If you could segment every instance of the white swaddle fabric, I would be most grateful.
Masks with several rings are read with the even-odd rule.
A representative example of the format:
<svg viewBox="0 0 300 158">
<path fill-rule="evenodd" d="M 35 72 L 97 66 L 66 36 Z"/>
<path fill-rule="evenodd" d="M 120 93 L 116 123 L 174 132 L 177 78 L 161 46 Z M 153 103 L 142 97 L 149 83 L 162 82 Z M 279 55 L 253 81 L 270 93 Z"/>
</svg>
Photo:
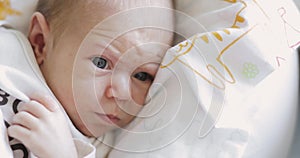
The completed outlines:
<svg viewBox="0 0 300 158">
<path fill-rule="evenodd" d="M 300 24 L 296 19 L 300 17 L 297 10 L 291 1 L 228 0 L 222 1 L 213 0 L 209 1 L 202 0 L 198 1 L 187 0 L 189 1 L 177 1 L 177 9 L 184 12 L 177 12 L 177 33 L 189 39 L 180 43 L 168 51 L 164 59 L 155 81 L 149 93 L 149 99 L 145 107 L 131 125 L 120 132 L 115 148 L 111 153 L 109 157 L 176 157 L 180 158 L 201 157 L 228 157 L 232 158 L 241 157 L 286 157 L 289 149 L 290 141 L 295 122 L 297 75 L 293 75 L 296 65 L 296 58 L 292 50 L 299 45 L 300 37 Z M 285 101 L 278 89 L 270 89 L 275 82 L 279 84 L 273 86 L 286 92 L 291 91 L 289 99 Z M 272 130 L 272 134 L 268 133 L 268 129 Z M 287 103 L 285 107 L 279 106 Z M 290 83 L 285 85 L 285 81 Z"/>
</svg>

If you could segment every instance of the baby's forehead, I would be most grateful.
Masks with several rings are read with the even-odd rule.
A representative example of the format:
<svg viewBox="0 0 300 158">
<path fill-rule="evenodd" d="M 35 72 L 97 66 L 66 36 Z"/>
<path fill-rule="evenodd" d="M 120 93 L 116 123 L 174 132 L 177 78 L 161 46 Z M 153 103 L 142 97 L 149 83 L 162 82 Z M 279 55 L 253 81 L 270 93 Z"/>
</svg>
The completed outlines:
<svg viewBox="0 0 300 158">
<path fill-rule="evenodd" d="M 123 44 L 128 43 L 134 43 L 136 39 L 140 42 L 156 42 L 167 43 L 172 40 L 172 36 L 174 31 L 173 11 L 169 9 L 162 8 L 156 7 L 149 7 L 147 8 L 136 8 L 116 13 L 108 17 L 106 17 L 92 28 L 90 32 L 109 39 L 119 39 Z"/>
<path fill-rule="evenodd" d="M 150 24 L 140 24 L 136 21 L 126 22 L 125 18 L 123 22 L 119 22 L 112 18 L 106 23 L 104 22 L 98 25 L 91 30 L 90 33 L 91 34 L 100 41 L 106 41 L 106 43 L 113 43 L 113 44 L 126 49 L 134 46 L 137 47 L 141 45 L 144 45 L 148 43 L 158 43 L 162 45 L 170 45 L 173 39 L 173 25 L 168 22 L 159 23 L 161 22 L 154 23 L 150 22 Z M 116 19 L 120 19 L 117 16 Z M 128 25 L 125 23 L 130 23 Z M 122 20 L 122 15 L 121 18 Z M 145 19 L 140 19 L 143 20 Z"/>
<path fill-rule="evenodd" d="M 88 28 L 90 28 L 100 24 L 98 23 L 107 23 L 107 21 L 113 22 L 107 27 L 109 27 L 112 25 L 122 25 L 125 27 L 129 27 L 125 25 L 140 23 L 147 23 L 152 22 L 150 23 L 156 22 L 159 20 L 170 23 L 171 25 L 173 18 L 173 14 L 170 8 L 172 8 L 172 4 L 170 0 L 86 0 L 84 7 L 82 7 L 83 9 L 79 9 L 75 16 L 79 16 L 76 18 L 77 23 L 82 26 L 85 25 L 92 26 Z M 160 11 L 157 9 L 160 8 Z M 160 18 L 163 17 L 164 19 Z"/>
<path fill-rule="evenodd" d="M 117 34 L 113 31 L 108 31 L 98 28 L 91 31 L 87 37 L 87 42 L 91 44 L 97 45 L 103 49 L 106 49 L 112 52 L 124 53 L 133 52 L 142 53 L 153 54 L 157 55 L 161 57 L 164 55 L 158 52 L 163 52 L 171 46 L 173 37 L 173 33 L 171 31 L 165 30 L 158 28 L 144 28 L 127 31 L 122 34 Z"/>
<path fill-rule="evenodd" d="M 135 8 L 140 7 L 150 6 L 163 7 L 172 8 L 172 0 L 85 0 L 87 4 L 90 4 L 94 6 L 96 5 L 111 9 L 121 9 L 119 10 Z"/>
<path fill-rule="evenodd" d="M 80 11 L 83 12 L 78 14 L 85 14 L 91 16 L 98 16 L 105 17 L 110 16 L 119 12 L 127 10 L 136 8 L 151 7 L 159 7 L 172 9 L 173 5 L 171 0 L 85 0 L 83 1 L 84 7 L 78 7 L 85 9 Z"/>
<path fill-rule="evenodd" d="M 162 3 L 161 0 L 155 0 L 147 2 L 143 0 L 140 2 L 142 0 L 112 0 L 108 1 L 104 0 L 88 0 L 93 2 L 97 2 L 103 9 L 99 9 L 99 6 L 93 5 L 92 9 L 90 9 L 91 15 L 99 19 L 100 18 L 96 16 L 101 16 L 102 20 L 96 24 L 94 20 L 91 24 L 87 23 L 85 25 L 81 25 L 81 30 L 85 27 L 87 27 L 86 31 L 89 31 L 88 35 L 90 39 L 90 43 L 101 44 L 103 48 L 109 45 L 113 46 L 114 50 L 119 50 L 116 52 L 127 52 L 134 48 L 139 52 L 153 54 L 153 53 L 157 56 L 164 56 L 167 47 L 171 46 L 173 31 L 173 24 L 172 17 L 171 13 L 165 13 L 164 9 L 161 14 L 157 10 L 154 12 L 151 7 L 149 10 L 142 8 L 136 8 L 118 12 L 116 8 L 112 9 L 113 6 L 123 6 L 127 7 L 140 6 L 152 6 L 149 4 L 152 2 L 158 6 L 156 3 Z M 163 0 L 165 4 L 167 0 Z M 87 25 L 91 25 L 88 29 Z M 94 7 L 95 11 L 92 11 Z"/>
<path fill-rule="evenodd" d="M 102 56 L 114 63 L 114 62 L 123 63 L 129 63 L 133 66 L 139 65 L 143 65 L 143 63 L 160 63 L 168 49 L 170 48 L 170 44 L 167 40 L 163 41 L 159 41 L 157 37 L 151 40 L 143 40 L 148 37 L 143 36 L 139 36 L 140 32 L 135 30 L 125 34 L 122 36 L 114 38 L 111 38 L 98 32 L 91 32 L 86 38 L 82 44 L 79 50 L 78 55 L 83 57 L 98 56 Z"/>
</svg>

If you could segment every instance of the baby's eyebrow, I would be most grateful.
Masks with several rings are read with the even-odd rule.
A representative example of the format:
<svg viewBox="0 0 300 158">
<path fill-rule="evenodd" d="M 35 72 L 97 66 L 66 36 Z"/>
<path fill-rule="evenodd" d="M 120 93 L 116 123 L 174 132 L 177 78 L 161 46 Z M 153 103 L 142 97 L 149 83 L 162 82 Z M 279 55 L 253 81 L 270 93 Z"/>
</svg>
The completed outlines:
<svg viewBox="0 0 300 158">
<path fill-rule="evenodd" d="M 98 43 L 97 42 L 96 46 L 101 49 L 102 49 L 102 51 L 100 55 L 109 55 L 110 59 L 114 60 L 118 60 L 120 54 L 121 55 L 121 53 L 119 53 L 119 51 L 111 45 L 105 45 Z"/>
</svg>

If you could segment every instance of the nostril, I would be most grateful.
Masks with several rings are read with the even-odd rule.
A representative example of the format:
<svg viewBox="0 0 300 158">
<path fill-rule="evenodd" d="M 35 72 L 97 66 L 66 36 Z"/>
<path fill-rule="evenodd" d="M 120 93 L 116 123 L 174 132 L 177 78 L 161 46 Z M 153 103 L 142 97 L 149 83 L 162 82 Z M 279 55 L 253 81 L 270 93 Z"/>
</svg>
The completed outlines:
<svg viewBox="0 0 300 158">
<path fill-rule="evenodd" d="M 131 100 L 131 93 L 129 89 L 127 87 L 126 90 L 123 86 L 123 88 L 113 87 L 111 86 L 107 88 L 105 94 L 106 92 L 106 96 L 109 98 L 113 98 L 117 101 L 126 101 Z"/>
<path fill-rule="evenodd" d="M 111 86 L 107 88 L 105 92 L 106 96 L 109 98 L 113 98 L 114 97 L 113 92 L 113 90 Z"/>
</svg>

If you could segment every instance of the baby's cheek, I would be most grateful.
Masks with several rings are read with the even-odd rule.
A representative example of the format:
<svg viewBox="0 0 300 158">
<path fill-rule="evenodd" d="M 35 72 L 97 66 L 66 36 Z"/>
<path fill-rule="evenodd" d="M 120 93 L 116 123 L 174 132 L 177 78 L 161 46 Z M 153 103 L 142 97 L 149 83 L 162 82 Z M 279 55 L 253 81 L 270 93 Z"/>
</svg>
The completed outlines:
<svg viewBox="0 0 300 158">
<path fill-rule="evenodd" d="M 117 125 L 120 127 L 124 127 L 130 123 L 131 121 L 132 123 L 132 120 L 137 116 L 128 115 L 127 113 L 127 117 L 123 120 L 121 124 Z"/>
<path fill-rule="evenodd" d="M 140 90 L 132 93 L 132 98 L 135 103 L 136 104 L 140 105 L 144 105 L 144 104 L 147 94 L 148 89 L 142 89 L 144 90 Z"/>
</svg>

